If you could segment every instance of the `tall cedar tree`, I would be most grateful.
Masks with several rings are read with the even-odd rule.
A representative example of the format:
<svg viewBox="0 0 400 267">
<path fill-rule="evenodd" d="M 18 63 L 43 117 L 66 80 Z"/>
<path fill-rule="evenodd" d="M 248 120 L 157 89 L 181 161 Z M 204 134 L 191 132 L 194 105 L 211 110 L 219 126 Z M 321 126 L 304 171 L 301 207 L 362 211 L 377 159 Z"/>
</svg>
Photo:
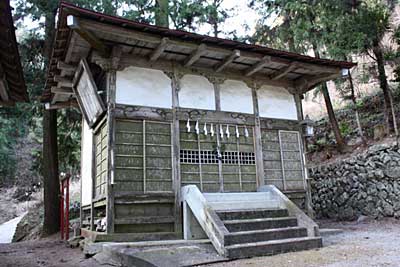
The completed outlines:
<svg viewBox="0 0 400 267">
<path fill-rule="evenodd" d="M 49 110 L 41 110 L 41 112 L 35 112 L 36 115 L 43 114 L 43 132 L 42 169 L 44 189 L 44 201 L 45 207 L 43 231 L 44 235 L 49 235 L 58 231 L 59 223 L 59 161 L 62 162 L 62 169 L 71 169 L 71 164 L 68 159 L 75 161 L 79 164 L 76 154 L 70 150 L 79 150 L 78 143 L 65 145 L 65 138 L 71 139 L 72 131 L 79 132 L 79 121 L 73 111 L 63 111 Z M 156 23 L 161 26 L 169 27 L 169 16 L 172 20 L 175 28 L 180 29 L 195 30 L 202 23 L 208 23 L 204 18 L 211 10 L 213 16 L 217 16 L 212 21 L 215 30 L 219 29 L 217 23 L 223 22 L 227 17 L 220 6 L 210 8 L 205 0 L 126 0 L 105 0 L 101 1 L 83 0 L 73 0 L 72 3 L 82 7 L 92 9 L 106 14 L 117 15 L 121 11 L 123 17 L 147 23 Z M 43 61 L 35 65 L 36 76 L 44 77 L 51 54 L 55 31 L 55 22 L 59 0 L 16 0 L 14 19 L 20 22 L 26 17 L 30 16 L 35 21 L 43 21 L 38 28 L 32 30 L 25 42 L 32 44 L 38 44 L 43 49 L 39 49 L 40 56 L 37 50 L 30 50 L 32 54 L 27 53 L 26 58 L 22 61 L 31 62 L 30 58 L 38 58 Z M 38 79 L 27 88 L 35 99 L 41 94 L 37 88 L 44 88 L 44 79 Z M 220 4 L 224 0 L 216 0 L 212 4 Z M 60 136 L 60 132 L 68 128 L 68 132 Z M 63 158 L 68 155 L 67 161 Z M 31 109 L 37 109 L 36 105 Z M 44 27 L 44 34 L 41 33 Z M 58 125 L 63 126 L 58 129 Z M 58 142 L 61 137 L 62 142 Z M 63 118 L 67 115 L 68 119 Z"/>
<path fill-rule="evenodd" d="M 324 2 L 330 0 L 307 0 L 303 1 L 291 0 L 252 0 L 249 6 L 256 6 L 263 17 L 258 23 L 255 36 L 256 41 L 263 42 L 268 42 L 274 46 L 281 48 L 289 47 L 289 50 L 296 52 L 305 53 L 312 50 L 318 59 L 325 45 L 322 41 L 324 40 L 323 36 L 327 34 L 327 29 L 322 23 L 320 16 L 324 7 Z M 347 147 L 340 131 L 339 126 L 333 108 L 326 83 L 323 83 L 320 88 L 323 95 L 330 123 L 336 140 L 338 151 L 342 151 Z M 274 17 L 279 18 L 282 22 L 279 26 L 271 27 L 269 20 Z"/>
<path fill-rule="evenodd" d="M 333 55 L 367 54 L 377 66 L 380 86 L 383 93 L 384 103 L 384 112 L 385 130 L 388 135 L 393 128 L 397 132 L 396 124 L 392 107 L 392 99 L 385 69 L 385 63 L 384 50 L 382 44 L 382 40 L 390 25 L 389 19 L 394 9 L 394 5 L 395 1 L 387 0 L 342 0 L 333 3 L 326 1 L 326 21 L 333 21 L 335 25 L 330 34 L 325 36 L 325 41 L 328 52 Z"/>
</svg>

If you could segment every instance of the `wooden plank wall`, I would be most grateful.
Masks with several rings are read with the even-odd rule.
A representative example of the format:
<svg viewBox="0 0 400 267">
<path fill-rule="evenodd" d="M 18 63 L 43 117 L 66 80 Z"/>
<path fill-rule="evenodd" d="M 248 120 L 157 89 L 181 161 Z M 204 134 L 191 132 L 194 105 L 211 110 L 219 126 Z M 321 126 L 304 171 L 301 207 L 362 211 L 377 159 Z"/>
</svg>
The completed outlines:
<svg viewBox="0 0 400 267">
<path fill-rule="evenodd" d="M 95 199 L 99 199 L 106 194 L 107 183 L 108 157 L 108 148 L 107 141 L 108 143 L 107 134 L 108 130 L 107 123 L 104 123 L 94 135 L 95 149 L 95 178 L 93 187 L 94 189 L 93 195 Z"/>
<path fill-rule="evenodd" d="M 262 137 L 263 155 L 265 178 L 265 184 L 272 184 L 284 191 L 305 191 L 304 171 L 302 159 L 302 151 L 300 137 L 300 133 L 297 131 L 291 131 L 271 129 L 262 129 Z"/>
<path fill-rule="evenodd" d="M 223 181 L 223 191 L 226 192 L 256 191 L 257 187 L 256 176 L 256 166 L 254 162 L 253 163 L 229 162 L 229 157 L 238 158 L 243 157 L 240 152 L 250 153 L 254 154 L 254 144 L 253 127 L 246 126 L 249 136 L 245 137 L 245 126 L 238 126 L 239 138 L 236 137 L 236 125 L 229 125 L 230 138 L 226 138 L 226 125 L 213 124 L 214 132 L 214 136 L 211 136 L 210 131 L 211 124 L 208 124 L 208 134 L 204 135 L 204 123 L 199 128 L 200 134 L 194 133 L 194 122 L 192 122 L 191 131 L 187 133 L 186 122 L 180 121 L 180 147 L 182 151 L 189 150 L 185 152 L 193 155 L 181 155 L 181 157 L 187 157 L 192 158 L 191 162 L 181 162 L 181 172 L 182 186 L 190 184 L 197 185 L 200 190 L 204 192 L 218 192 L 221 188 L 221 181 Z M 219 164 L 215 154 L 218 136 L 223 152 L 223 163 Z M 205 158 L 205 153 L 211 154 L 211 161 L 204 163 L 201 157 Z M 220 138 L 220 125 L 224 133 L 224 138 Z"/>
<path fill-rule="evenodd" d="M 116 119 L 115 130 L 115 174 L 113 187 L 114 195 L 115 233 L 143 233 L 166 232 L 174 232 L 174 224 L 175 220 L 174 211 L 175 197 L 172 188 L 172 160 L 171 123 L 143 120 L 138 120 Z"/>
</svg>

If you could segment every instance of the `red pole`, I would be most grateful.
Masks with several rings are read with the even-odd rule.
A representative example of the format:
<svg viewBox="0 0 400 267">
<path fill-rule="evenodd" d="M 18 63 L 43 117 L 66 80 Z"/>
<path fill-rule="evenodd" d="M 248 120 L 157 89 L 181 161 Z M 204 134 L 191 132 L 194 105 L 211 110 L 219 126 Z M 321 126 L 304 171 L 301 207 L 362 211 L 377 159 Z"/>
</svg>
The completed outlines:
<svg viewBox="0 0 400 267">
<path fill-rule="evenodd" d="M 70 178 L 69 175 L 65 181 L 66 191 L 66 223 L 66 240 L 70 239 L 69 238 L 69 180 Z"/>
<path fill-rule="evenodd" d="M 60 199 L 60 224 L 61 240 L 65 239 L 64 238 L 64 202 L 63 204 L 64 196 L 64 190 L 63 181 L 61 181 L 60 185 L 61 189 Z"/>
</svg>

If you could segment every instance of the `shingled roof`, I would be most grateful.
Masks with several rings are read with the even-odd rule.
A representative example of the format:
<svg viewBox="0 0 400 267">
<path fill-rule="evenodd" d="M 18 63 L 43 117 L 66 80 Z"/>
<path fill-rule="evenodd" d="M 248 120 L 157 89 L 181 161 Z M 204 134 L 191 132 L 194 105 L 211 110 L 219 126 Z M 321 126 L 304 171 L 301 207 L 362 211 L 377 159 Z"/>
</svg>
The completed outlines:
<svg viewBox="0 0 400 267">
<path fill-rule="evenodd" d="M 13 22 L 9 0 L 2 0 L 0 3 L 0 77 L 0 106 L 5 106 L 12 105 L 16 102 L 28 102 L 28 96 L 24 79 L 23 72 L 21 65 L 15 33 L 14 23 Z"/>
<path fill-rule="evenodd" d="M 265 77 L 272 80 L 283 79 L 298 83 L 303 82 L 303 77 L 309 78 L 310 83 L 306 85 L 304 91 L 308 90 L 317 84 L 340 76 L 340 69 L 349 69 L 357 64 L 349 62 L 321 59 L 299 54 L 274 49 L 263 46 L 250 44 L 177 30 L 152 25 L 96 12 L 75 6 L 69 3 L 61 2 L 60 4 L 56 37 L 46 83 L 46 87 L 42 97 L 42 102 L 62 102 L 71 99 L 64 93 L 55 98 L 51 88 L 60 87 L 60 82 L 64 83 L 71 74 L 59 67 L 60 63 L 65 64 L 76 65 L 84 53 L 86 57 L 94 50 L 103 54 L 107 54 L 105 50 L 115 45 L 122 46 L 124 53 L 156 61 L 155 60 L 173 61 L 185 67 L 198 68 L 208 68 L 218 72 L 223 69 L 241 73 L 245 76 L 253 75 L 259 77 Z M 67 25 L 67 19 L 70 15 L 79 22 L 79 29 Z M 190 61 L 193 55 L 197 56 L 195 62 Z"/>
</svg>

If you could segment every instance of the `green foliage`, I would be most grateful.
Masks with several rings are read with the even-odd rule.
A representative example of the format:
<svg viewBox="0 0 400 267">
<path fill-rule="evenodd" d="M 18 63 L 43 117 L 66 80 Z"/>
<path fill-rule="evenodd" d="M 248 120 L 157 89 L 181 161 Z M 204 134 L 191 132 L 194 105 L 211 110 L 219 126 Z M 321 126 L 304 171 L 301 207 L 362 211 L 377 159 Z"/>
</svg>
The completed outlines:
<svg viewBox="0 0 400 267">
<path fill-rule="evenodd" d="M 352 132 L 352 130 L 349 124 L 345 121 L 343 121 L 342 123 L 341 121 L 339 128 L 342 135 L 343 136 L 349 136 Z"/>
<path fill-rule="evenodd" d="M 33 20 L 39 22 L 39 27 L 27 30 L 20 37 L 20 53 L 26 82 L 31 102 L 27 104 L 20 105 L 13 109 L 2 109 L 7 115 L 0 114 L 0 180 L 5 179 L 11 180 L 16 166 L 16 160 L 13 148 L 17 138 L 26 136 L 28 134 L 40 145 L 42 141 L 42 120 L 43 106 L 39 99 L 45 86 L 46 64 L 45 44 L 50 32 L 43 31 L 45 18 L 54 18 L 59 4 L 59 0 L 15 0 L 13 4 L 15 8 L 13 15 L 19 27 L 23 26 L 23 19 L 29 16 Z M 224 0 L 169 0 L 169 15 L 175 28 L 194 31 L 204 24 L 212 25 L 215 36 L 220 32 L 218 25 L 229 17 L 229 11 L 222 9 L 221 5 Z M 59 172 L 78 173 L 80 164 L 80 141 L 81 115 L 76 109 L 67 109 L 58 112 L 58 128 Z M 126 18 L 154 24 L 157 10 L 157 0 L 71 0 L 70 2 L 79 6 L 112 15 L 121 15 Z M 31 152 L 35 160 L 32 165 L 34 171 L 41 171 L 42 163 L 42 150 Z"/>
<path fill-rule="evenodd" d="M 0 116 L 0 185 L 8 183 L 13 175 L 15 170 L 15 160 L 16 162 L 15 156 L 13 152 L 13 146 L 15 142 L 15 138 L 13 138 L 13 131 L 12 122 Z"/>
</svg>

